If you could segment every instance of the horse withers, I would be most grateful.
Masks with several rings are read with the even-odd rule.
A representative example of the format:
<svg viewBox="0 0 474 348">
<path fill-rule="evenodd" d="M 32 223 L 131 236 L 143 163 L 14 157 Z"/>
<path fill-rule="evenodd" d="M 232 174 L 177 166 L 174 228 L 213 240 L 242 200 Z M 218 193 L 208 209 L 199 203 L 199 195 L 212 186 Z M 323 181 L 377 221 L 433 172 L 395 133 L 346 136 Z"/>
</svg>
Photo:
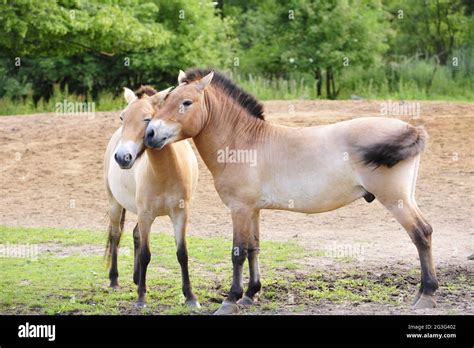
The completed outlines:
<svg viewBox="0 0 474 348">
<path fill-rule="evenodd" d="M 189 203 L 197 185 L 198 175 L 197 159 L 188 141 L 179 142 L 163 150 L 145 149 L 143 142 L 146 127 L 154 111 L 159 108 L 170 89 L 158 93 L 150 87 L 144 86 L 135 93 L 125 88 L 124 96 L 129 105 L 121 112 L 122 125 L 114 134 L 110 140 L 105 155 L 105 181 L 109 204 L 109 227 L 108 254 L 111 264 L 109 275 L 111 288 L 118 287 L 117 252 L 123 228 L 126 209 L 138 215 L 138 222 L 133 231 L 134 243 L 134 267 L 133 280 L 138 286 L 138 306 L 143 306 L 145 302 L 146 284 L 146 272 L 151 256 L 149 244 L 149 236 L 152 223 L 157 216 L 168 215 L 173 223 L 177 252 L 177 258 L 181 267 L 182 289 L 187 305 L 199 307 L 199 303 L 192 289 L 188 269 L 188 257 L 186 243 L 186 235 L 189 211 Z"/>
<path fill-rule="evenodd" d="M 213 176 L 215 187 L 222 200 L 231 211 L 233 226 L 233 281 L 227 298 L 216 314 L 228 314 L 238 311 L 237 301 L 242 304 L 253 304 L 255 295 L 261 288 L 258 257 L 259 249 L 259 213 L 261 209 L 275 209 L 309 213 L 319 213 L 337 209 L 363 197 L 368 201 L 378 199 L 395 217 L 407 232 L 418 250 L 421 264 L 421 285 L 413 303 L 415 308 L 435 307 L 434 294 L 438 286 L 432 255 L 432 227 L 422 215 L 415 201 L 415 186 L 420 156 L 427 142 L 427 134 L 422 127 L 415 127 L 397 119 L 374 117 L 360 118 L 323 126 L 294 128 L 275 125 L 265 121 L 262 104 L 223 75 L 209 70 L 193 69 L 179 75 L 179 85 L 168 96 L 163 106 L 153 117 L 146 130 L 145 145 L 152 148 L 161 148 L 186 138 L 192 138 L 200 154 Z M 249 261 L 250 278 L 247 290 L 244 295 L 242 271 L 245 258 Z M 252 154 L 239 160 L 221 154 L 231 153 Z"/>
</svg>

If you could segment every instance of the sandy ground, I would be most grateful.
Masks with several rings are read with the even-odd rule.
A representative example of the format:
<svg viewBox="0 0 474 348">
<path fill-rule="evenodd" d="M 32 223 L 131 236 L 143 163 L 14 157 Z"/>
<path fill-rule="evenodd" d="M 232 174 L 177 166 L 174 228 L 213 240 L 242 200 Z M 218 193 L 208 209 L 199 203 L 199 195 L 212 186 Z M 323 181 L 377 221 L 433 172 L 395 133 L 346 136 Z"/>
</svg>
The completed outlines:
<svg viewBox="0 0 474 348">
<path fill-rule="evenodd" d="M 107 204 L 103 181 L 103 155 L 109 138 L 120 125 L 118 112 L 104 112 L 93 115 L 68 115 L 40 114 L 28 116 L 0 116 L 0 225 L 41 226 L 105 230 Z M 474 103 L 420 102 L 420 117 L 398 117 L 414 124 L 423 124 L 430 135 L 430 147 L 422 157 L 417 186 L 417 202 L 434 229 L 434 255 L 437 267 L 447 271 L 452 267 L 460 267 L 473 276 L 474 261 L 469 261 L 468 256 L 474 253 L 474 153 Z M 261 238 L 281 241 L 294 240 L 311 249 L 322 251 L 327 257 L 318 257 L 308 266 L 335 270 L 348 266 L 347 262 L 341 263 L 336 256 L 350 258 L 350 266 L 371 269 L 393 268 L 404 269 L 418 266 L 417 252 L 406 233 L 390 214 L 376 200 L 370 204 L 360 200 L 336 211 L 317 215 L 311 215 L 279 211 L 262 211 Z M 380 116 L 383 104 L 379 101 L 273 101 L 264 103 L 268 122 L 293 126 L 321 125 L 363 116 Z M 190 222 L 190 235 L 232 237 L 230 215 L 215 191 L 210 174 L 200 158 L 200 175 L 198 189 L 193 201 Z M 154 223 L 153 230 L 171 231 L 171 224 L 167 217 L 161 217 Z M 129 232 L 137 220 L 130 212 L 125 226 Z M 462 310 L 469 312 L 473 310 L 469 305 Z"/>
</svg>

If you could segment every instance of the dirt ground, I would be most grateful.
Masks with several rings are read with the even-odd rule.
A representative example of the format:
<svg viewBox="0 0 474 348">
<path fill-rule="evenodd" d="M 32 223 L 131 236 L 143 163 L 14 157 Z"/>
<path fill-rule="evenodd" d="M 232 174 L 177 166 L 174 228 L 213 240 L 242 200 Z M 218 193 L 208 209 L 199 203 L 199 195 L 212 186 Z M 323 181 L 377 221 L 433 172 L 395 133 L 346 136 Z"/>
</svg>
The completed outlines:
<svg viewBox="0 0 474 348">
<path fill-rule="evenodd" d="M 109 138 L 120 125 L 118 112 L 99 112 L 93 116 L 44 114 L 0 117 L 0 224 L 105 230 L 107 204 L 103 181 L 103 155 Z M 447 273 L 452 269 L 461 269 L 472 278 L 474 271 L 474 261 L 467 258 L 474 253 L 474 153 L 474 104 L 442 102 L 419 102 L 420 116 L 413 118 L 409 116 L 398 117 L 412 123 L 424 125 L 430 135 L 430 146 L 422 157 L 417 186 L 417 202 L 434 229 L 434 256 L 437 267 Z M 279 211 L 262 211 L 261 238 L 281 241 L 294 240 L 326 257 L 319 257 L 306 266 L 335 271 L 351 268 L 379 271 L 389 269 L 396 271 L 418 267 L 417 253 L 406 233 L 390 214 L 376 201 L 369 204 L 362 200 L 330 213 L 311 215 Z M 309 126 L 326 124 L 363 116 L 381 116 L 382 101 L 363 101 L 273 101 L 264 103 L 268 122 L 293 126 Z M 215 191 L 210 174 L 200 158 L 200 175 L 198 189 L 192 204 L 189 234 L 200 236 L 225 236 L 230 238 L 232 233 L 230 215 Z M 473 313 L 471 305 L 473 295 L 471 291 L 455 301 L 460 303 L 459 310 L 463 313 Z M 171 224 L 167 217 L 161 217 L 154 223 L 153 230 L 171 231 Z M 341 307 L 336 313 L 377 313 L 378 309 L 351 308 L 347 310 Z M 125 226 L 129 232 L 137 220 L 130 212 Z M 447 310 L 439 309 L 428 313 L 443 313 Z"/>
</svg>

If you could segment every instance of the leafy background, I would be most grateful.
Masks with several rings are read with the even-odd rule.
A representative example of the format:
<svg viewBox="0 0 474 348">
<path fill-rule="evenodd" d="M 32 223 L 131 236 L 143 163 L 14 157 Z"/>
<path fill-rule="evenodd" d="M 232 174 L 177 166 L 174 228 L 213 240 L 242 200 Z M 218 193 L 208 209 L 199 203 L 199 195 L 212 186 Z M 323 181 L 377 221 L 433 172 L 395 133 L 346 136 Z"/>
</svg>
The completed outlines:
<svg viewBox="0 0 474 348">
<path fill-rule="evenodd" d="M 178 70 L 196 66 L 210 66 L 226 72 L 261 99 L 372 98 L 462 100 L 474 101 L 474 2 L 467 0 L 259 0 L 186 1 L 182 0 L 77 0 L 11 1 L 3 0 L 0 4 L 0 114 L 40 111 L 54 111 L 54 102 L 65 98 L 81 101 L 94 101 L 100 111 L 121 107 L 122 100 L 118 97 L 124 86 L 135 88 L 142 84 L 151 84 L 161 89 L 175 83 Z"/>
</svg>

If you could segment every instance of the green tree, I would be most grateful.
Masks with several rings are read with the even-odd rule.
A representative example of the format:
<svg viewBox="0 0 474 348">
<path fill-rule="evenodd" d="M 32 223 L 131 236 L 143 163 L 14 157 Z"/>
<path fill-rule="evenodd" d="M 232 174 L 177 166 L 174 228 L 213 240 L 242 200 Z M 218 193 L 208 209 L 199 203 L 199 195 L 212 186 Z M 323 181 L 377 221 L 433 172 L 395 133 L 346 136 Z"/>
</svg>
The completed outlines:
<svg viewBox="0 0 474 348">
<path fill-rule="evenodd" d="M 118 93 L 124 85 L 132 87 L 146 83 L 161 87 L 175 82 L 178 70 L 197 65 L 212 65 L 222 67 L 230 63 L 234 42 L 230 30 L 229 19 L 220 19 L 212 1 L 122 0 L 97 1 L 61 0 L 30 1 L 3 1 L 0 5 L 0 71 L 4 71 L 7 78 L 0 79 L 0 95 L 14 96 L 25 95 L 31 88 L 36 101 L 41 97 L 48 99 L 56 83 L 65 88 L 66 84 L 71 92 L 96 97 L 102 90 L 111 90 Z M 22 63 L 15 64 L 18 57 Z"/>
<path fill-rule="evenodd" d="M 16 0 L 14 1 L 4 1 L 0 6 L 0 48 L 5 54 L 50 56 L 54 55 L 69 55 L 86 51 L 93 51 L 107 55 L 111 55 L 132 50 L 156 47 L 167 42 L 171 34 L 159 23 L 154 22 L 154 17 L 159 11 L 159 7 L 154 3 L 135 0 L 113 0 L 105 2 L 95 1 L 63 0 L 46 0 L 38 1 Z"/>
<path fill-rule="evenodd" d="M 455 0 L 444 1 L 436 0 L 418 1 L 385 1 L 387 8 L 393 16 L 392 22 L 397 34 L 391 42 L 390 54 L 395 56 L 402 55 L 409 57 L 414 55 L 427 59 L 434 57 L 443 65 L 447 64 L 455 49 L 465 45 L 473 46 L 474 38 L 474 16 L 468 14 L 474 8 L 465 1 Z"/>
<path fill-rule="evenodd" d="M 266 0 L 256 3 L 251 3 L 245 14 L 241 16 L 239 27 L 245 28 L 239 35 L 244 50 L 248 50 L 246 67 L 253 65 L 259 70 L 272 74 L 283 75 L 294 72 L 312 74 L 317 81 L 318 95 L 321 95 L 323 76 L 325 72 L 326 97 L 336 98 L 340 89 L 336 88 L 335 77 L 344 68 L 355 66 L 367 66 L 380 63 L 382 55 L 388 48 L 388 38 L 390 31 L 387 13 L 383 10 L 380 1 L 320 0 L 303 1 L 295 0 L 284 2 L 273 0 Z M 243 27 L 245 23 L 251 24 L 252 28 Z M 224 6 L 224 14 L 226 11 L 227 2 Z"/>
</svg>

